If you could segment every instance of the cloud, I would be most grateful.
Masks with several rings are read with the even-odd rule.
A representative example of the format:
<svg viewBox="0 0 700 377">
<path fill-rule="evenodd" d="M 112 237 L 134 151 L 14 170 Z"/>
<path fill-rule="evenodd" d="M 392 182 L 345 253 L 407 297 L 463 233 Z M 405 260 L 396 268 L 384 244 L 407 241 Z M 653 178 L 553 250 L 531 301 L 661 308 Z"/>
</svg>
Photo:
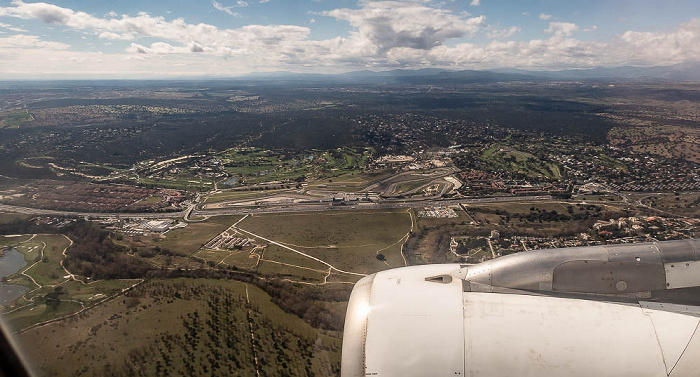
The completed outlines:
<svg viewBox="0 0 700 377">
<path fill-rule="evenodd" d="M 615 46 L 614 51 L 625 64 L 646 65 L 652 62 L 657 65 L 666 65 L 689 61 L 700 62 L 700 18 L 695 18 L 690 21 L 682 24 L 674 30 L 664 33 L 627 31 L 613 41 Z"/>
<path fill-rule="evenodd" d="M 666 33 L 628 31 L 606 42 L 592 41 L 582 41 L 571 38 L 562 38 L 568 33 L 573 33 L 578 27 L 573 24 L 561 23 L 553 25 L 550 31 L 556 35 L 548 39 L 537 39 L 519 42 L 511 41 L 494 41 L 485 45 L 464 43 L 453 46 L 441 46 L 432 50 L 422 59 L 428 59 L 433 65 L 444 66 L 480 68 L 501 67 L 523 67 L 533 69 L 587 68 L 602 66 L 610 67 L 626 65 L 652 66 L 657 65 L 670 65 L 685 62 L 700 62 L 700 18 L 695 18 Z"/>
<path fill-rule="evenodd" d="M 506 39 L 520 32 L 522 28 L 515 26 L 503 29 L 493 29 L 487 31 L 487 37 L 490 39 Z"/>
<path fill-rule="evenodd" d="M 470 4 L 470 6 L 479 6 L 480 4 L 480 0 L 472 0 Z"/>
<path fill-rule="evenodd" d="M 552 16 L 552 15 L 541 13 L 539 16 L 540 19 L 543 20 L 549 20 Z"/>
<path fill-rule="evenodd" d="M 224 7 L 226 6 L 224 6 L 220 3 L 215 0 L 212 0 L 212 4 L 214 7 L 216 9 L 224 12 L 231 16 L 238 17 L 240 17 L 240 14 L 232 10 L 233 6 Z"/>
<path fill-rule="evenodd" d="M 109 32 L 102 32 L 98 34 L 99 39 L 116 40 L 133 40 L 134 36 L 130 34 L 120 34 Z"/>
<path fill-rule="evenodd" d="M 190 52 L 194 52 L 197 53 L 205 51 L 204 47 L 196 43 L 192 43 L 187 46 L 175 46 L 162 42 L 157 42 L 148 47 L 133 42 L 127 49 L 127 52 L 146 54 L 182 54 Z"/>
<path fill-rule="evenodd" d="M 189 23 L 183 18 L 168 19 L 147 13 L 100 17 L 46 3 L 13 2 L 11 6 L 0 7 L 0 16 L 42 21 L 57 29 L 77 30 L 84 36 L 94 35 L 105 41 L 115 41 L 113 45 L 128 44 L 123 52 L 106 54 L 96 57 L 85 51 L 82 42 L 74 50 L 64 43 L 48 41 L 36 36 L 16 35 L 0 38 L 0 48 L 7 50 L 0 62 L 0 76 L 9 77 L 23 71 L 26 77 L 34 77 L 34 72 L 64 72 L 80 76 L 103 73 L 116 76 L 153 77 L 206 74 L 231 75 L 254 71 L 285 70 L 335 72 L 367 68 L 420 67 L 439 67 L 455 69 L 509 67 L 537 69 L 580 68 L 602 66 L 672 64 L 700 60 L 700 17 L 665 32 L 628 31 L 606 41 L 581 41 L 574 37 L 580 26 L 565 22 L 549 22 L 546 32 L 550 33 L 549 38 L 515 41 L 508 39 L 522 30 L 516 26 L 501 28 L 488 25 L 484 16 L 472 17 L 465 13 L 443 8 L 423 0 L 385 1 L 361 0 L 354 9 L 340 8 L 312 14 L 315 19 L 322 15 L 350 25 L 350 32 L 327 39 L 310 39 L 311 28 L 293 25 L 251 25 L 230 29 L 203 23 Z M 482 30 L 491 41 L 469 41 Z M 43 56 L 53 56 L 52 64 L 46 66 Z M 0 28 L 13 27 L 1 23 Z M 258 2 L 249 0 L 252 7 Z"/>
<path fill-rule="evenodd" d="M 553 33 L 557 37 L 566 37 L 570 36 L 575 32 L 579 30 L 579 28 L 576 24 L 564 22 L 550 22 L 548 27 L 544 31 L 548 33 Z"/>
<path fill-rule="evenodd" d="M 21 33 L 23 32 L 27 32 L 27 30 L 16 27 L 13 26 L 8 24 L 0 23 L 0 28 L 3 28 L 8 30 L 17 32 Z"/>
<path fill-rule="evenodd" d="M 339 20 L 347 20 L 354 29 L 349 38 L 344 39 L 343 43 L 371 49 L 375 54 L 382 54 L 393 48 L 404 47 L 420 49 L 430 49 L 440 45 L 449 39 L 473 35 L 485 25 L 485 16 L 467 18 L 454 14 L 447 10 L 429 7 L 418 1 L 369 1 L 361 3 L 362 7 L 358 9 L 341 8 L 321 13 Z"/>
<path fill-rule="evenodd" d="M 196 53 L 203 52 L 205 51 L 204 47 L 199 44 L 195 42 L 194 42 L 189 45 L 189 47 L 190 51 Z"/>
<path fill-rule="evenodd" d="M 597 30 L 597 25 L 593 25 L 588 28 L 583 29 L 584 32 L 589 32 Z"/>
<path fill-rule="evenodd" d="M 211 52 L 217 54 L 246 53 L 252 54 L 261 49 L 268 49 L 270 45 L 298 42 L 307 38 L 310 30 L 305 27 L 290 25 L 250 25 L 235 29 L 220 29 L 210 24 L 190 24 L 180 17 L 169 21 L 160 16 L 152 16 L 142 11 L 135 16 L 123 15 L 119 18 L 98 18 L 83 12 L 79 12 L 45 3 L 24 3 L 16 0 L 11 7 L 0 7 L 0 16 L 8 16 L 24 19 L 36 19 L 46 23 L 61 25 L 74 29 L 92 31 L 103 39 L 120 40 L 129 40 L 146 37 L 155 38 L 180 44 L 183 49 L 168 49 L 158 45 L 150 50 L 159 52 L 166 51 L 192 51 L 187 47 L 193 43 L 203 46 L 208 46 Z"/>
<path fill-rule="evenodd" d="M 588 67 L 595 66 L 597 62 L 597 57 L 595 53 L 596 46 L 591 43 L 586 43 L 571 39 L 551 38 L 546 40 L 535 40 L 519 42 L 511 41 L 494 41 L 485 45 L 480 45 L 465 43 L 449 47 L 442 46 L 433 50 L 430 55 L 431 60 L 444 66 L 471 67 L 469 68 L 486 69 L 496 67 L 523 67 L 533 69 L 550 69 L 556 67 Z"/>
<path fill-rule="evenodd" d="M 68 49 L 70 46 L 66 44 L 58 42 L 46 41 L 41 40 L 40 37 L 28 35 L 19 34 L 6 37 L 0 37 L 0 48 L 26 48 L 35 49 L 58 50 Z"/>
</svg>

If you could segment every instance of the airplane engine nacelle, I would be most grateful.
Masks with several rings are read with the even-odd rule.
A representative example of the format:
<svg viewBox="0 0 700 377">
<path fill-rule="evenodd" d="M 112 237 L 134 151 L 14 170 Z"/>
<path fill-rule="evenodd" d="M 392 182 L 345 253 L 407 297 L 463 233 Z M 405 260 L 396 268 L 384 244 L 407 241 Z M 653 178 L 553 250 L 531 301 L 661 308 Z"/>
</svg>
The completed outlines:
<svg viewBox="0 0 700 377">
<path fill-rule="evenodd" d="M 355 285 L 348 306 L 344 334 L 341 373 L 343 377 L 375 376 L 697 376 L 700 372 L 700 296 L 697 289 L 700 272 L 695 263 L 700 255 L 700 242 L 693 240 L 619 246 L 540 250 L 520 253 L 471 266 L 452 264 L 416 266 L 383 271 L 363 278 Z"/>
</svg>

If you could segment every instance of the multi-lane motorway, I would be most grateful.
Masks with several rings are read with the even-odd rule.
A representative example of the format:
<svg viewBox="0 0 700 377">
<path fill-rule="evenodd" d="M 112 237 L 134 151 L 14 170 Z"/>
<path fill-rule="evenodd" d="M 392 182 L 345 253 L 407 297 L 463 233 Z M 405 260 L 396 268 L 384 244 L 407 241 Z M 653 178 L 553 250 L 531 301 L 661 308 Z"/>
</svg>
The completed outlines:
<svg viewBox="0 0 700 377">
<path fill-rule="evenodd" d="M 190 217 L 208 217 L 226 215 L 237 215 L 267 213 L 322 211 L 340 211 L 370 209 L 386 209 L 457 205 L 462 204 L 476 204 L 510 202 L 526 202 L 554 200 L 552 196 L 524 196 L 522 197 L 502 197 L 468 198 L 421 201 L 392 201 L 364 203 L 349 205 L 331 205 L 327 203 L 294 204 L 260 207 L 212 209 L 206 210 L 196 210 L 192 205 L 186 211 L 155 213 L 150 212 L 138 213 L 102 213 L 82 212 L 62 211 L 22 207 L 0 204 L 0 211 L 36 215 L 101 218 L 185 218 L 186 220 Z M 604 202 L 609 205 L 612 202 Z"/>
<path fill-rule="evenodd" d="M 183 217 L 185 211 L 175 212 L 168 212 L 156 213 L 152 212 L 144 213 L 101 213 L 83 212 L 63 211 L 35 208 L 31 208 L 0 204 L 0 211 L 33 215 L 52 216 L 80 217 L 103 218 L 112 218 L 116 217 L 127 218 L 174 218 Z"/>
<path fill-rule="evenodd" d="M 502 202 L 535 201 L 552 200 L 552 196 L 532 196 L 528 197 L 500 197 L 472 198 L 452 199 L 421 201 L 392 201 L 364 203 L 341 205 L 329 205 L 328 203 L 298 204 L 282 205 L 278 206 L 247 208 L 234 208 L 211 210 L 194 210 L 191 215 L 207 217 L 221 215 L 235 215 L 265 213 L 296 212 L 319 211 L 334 211 L 368 209 L 384 209 L 407 208 L 438 206 L 445 206 L 463 204 L 492 203 Z"/>
</svg>

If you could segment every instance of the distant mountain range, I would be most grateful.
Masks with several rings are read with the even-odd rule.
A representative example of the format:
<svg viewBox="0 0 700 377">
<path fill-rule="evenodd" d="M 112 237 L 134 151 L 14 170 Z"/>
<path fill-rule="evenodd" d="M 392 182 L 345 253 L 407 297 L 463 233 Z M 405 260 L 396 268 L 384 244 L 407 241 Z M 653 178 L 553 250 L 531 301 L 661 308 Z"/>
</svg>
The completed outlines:
<svg viewBox="0 0 700 377">
<path fill-rule="evenodd" d="M 588 81 L 677 81 L 700 82 L 700 63 L 684 63 L 668 66 L 644 67 L 628 66 L 609 68 L 575 69 L 555 71 L 537 71 L 517 69 L 473 70 L 461 70 L 457 71 L 432 68 L 414 70 L 402 69 L 383 71 L 371 71 L 367 70 L 350 72 L 341 74 L 315 74 L 283 72 L 255 73 L 235 78 L 239 80 L 289 82 L 305 81 L 309 83 L 386 84 L 402 84 L 425 85 L 483 83 L 492 82 L 581 80 Z"/>
<path fill-rule="evenodd" d="M 691 63 L 684 63 L 668 66 L 642 67 L 626 66 L 611 68 L 600 68 L 573 70 L 549 71 L 531 71 L 514 69 L 494 70 L 494 72 L 511 73 L 530 75 L 538 77 L 558 79 L 633 79 L 656 80 L 681 81 L 700 81 L 700 63 L 695 62 Z"/>
</svg>

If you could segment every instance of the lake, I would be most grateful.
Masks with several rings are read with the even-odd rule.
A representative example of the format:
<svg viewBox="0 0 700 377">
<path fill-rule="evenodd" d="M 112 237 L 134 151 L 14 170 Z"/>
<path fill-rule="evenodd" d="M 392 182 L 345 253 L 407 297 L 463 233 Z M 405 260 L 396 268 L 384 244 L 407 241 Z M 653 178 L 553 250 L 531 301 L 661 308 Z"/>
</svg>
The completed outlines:
<svg viewBox="0 0 700 377">
<path fill-rule="evenodd" d="M 4 255 L 0 257 L 0 277 L 9 276 L 17 272 L 27 264 L 23 254 L 14 249 L 10 249 L 5 251 Z M 23 286 L 4 283 L 0 283 L 0 305 L 5 306 L 24 294 L 29 288 Z"/>
</svg>

